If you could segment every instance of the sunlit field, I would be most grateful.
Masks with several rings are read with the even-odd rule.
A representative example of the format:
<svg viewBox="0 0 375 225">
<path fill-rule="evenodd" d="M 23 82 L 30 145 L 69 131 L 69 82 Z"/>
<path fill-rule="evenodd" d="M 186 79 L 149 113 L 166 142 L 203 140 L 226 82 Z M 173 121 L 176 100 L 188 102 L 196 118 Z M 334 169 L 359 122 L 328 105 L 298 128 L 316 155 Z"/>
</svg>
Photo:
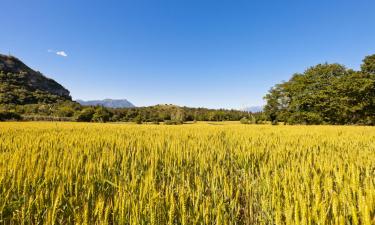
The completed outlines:
<svg viewBox="0 0 375 225">
<path fill-rule="evenodd" d="M 0 224 L 190 224 L 375 224 L 375 127 L 241 125 L 234 123 L 202 123 L 177 126 L 155 125 L 65 123 L 0 123 Z"/>
</svg>

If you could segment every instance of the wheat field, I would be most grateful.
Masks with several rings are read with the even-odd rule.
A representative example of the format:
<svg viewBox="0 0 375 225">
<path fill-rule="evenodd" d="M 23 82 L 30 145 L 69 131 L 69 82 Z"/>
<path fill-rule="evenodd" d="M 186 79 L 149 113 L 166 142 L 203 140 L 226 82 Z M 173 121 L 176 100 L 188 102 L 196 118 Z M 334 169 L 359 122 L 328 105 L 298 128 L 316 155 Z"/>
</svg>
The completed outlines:
<svg viewBox="0 0 375 225">
<path fill-rule="evenodd" d="M 220 124 L 191 124 L 182 126 L 74 123 L 43 123 L 39 122 L 21 123 L 0 123 L 0 224 L 202 224 L 375 224 L 375 127 L 313 126 L 287 126 Z"/>
</svg>

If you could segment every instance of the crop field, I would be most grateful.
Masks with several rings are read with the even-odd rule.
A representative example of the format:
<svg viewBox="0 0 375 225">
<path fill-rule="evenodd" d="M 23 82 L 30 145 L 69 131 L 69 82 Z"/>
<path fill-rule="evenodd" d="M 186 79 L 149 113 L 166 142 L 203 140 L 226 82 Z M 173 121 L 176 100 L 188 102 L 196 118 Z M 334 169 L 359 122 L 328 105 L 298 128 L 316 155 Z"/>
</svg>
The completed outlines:
<svg viewBox="0 0 375 225">
<path fill-rule="evenodd" d="M 375 224 L 375 127 L 316 126 L 286 126 L 223 124 L 192 124 L 177 126 L 151 125 L 67 123 L 12 123 L 0 123 L 0 224 L 184 224 Z"/>
</svg>

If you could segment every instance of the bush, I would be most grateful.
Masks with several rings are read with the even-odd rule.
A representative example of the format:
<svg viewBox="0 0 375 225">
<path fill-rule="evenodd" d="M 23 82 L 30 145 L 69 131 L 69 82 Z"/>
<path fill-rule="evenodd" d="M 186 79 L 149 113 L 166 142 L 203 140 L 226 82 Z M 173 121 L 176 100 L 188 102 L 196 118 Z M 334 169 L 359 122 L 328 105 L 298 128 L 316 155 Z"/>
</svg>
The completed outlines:
<svg viewBox="0 0 375 225">
<path fill-rule="evenodd" d="M 80 111 L 76 117 L 76 121 L 81 122 L 90 122 L 92 120 L 94 113 L 95 115 L 95 110 L 92 108 L 87 108 L 83 109 L 81 112 Z"/>
<path fill-rule="evenodd" d="M 21 115 L 18 115 L 20 114 L 13 112 L 3 111 L 1 112 L 0 113 L 0 121 L 9 121 L 13 120 L 17 121 L 22 119 Z"/>
<path fill-rule="evenodd" d="M 184 123 L 182 121 L 172 120 L 166 120 L 165 119 L 164 124 L 169 125 L 181 125 Z"/>
<path fill-rule="evenodd" d="M 323 120 L 319 114 L 318 113 L 310 112 L 297 112 L 293 114 L 288 118 L 288 124 L 299 124 L 310 125 L 319 124 L 323 124 Z"/>
<path fill-rule="evenodd" d="M 108 122 L 112 115 L 111 114 L 107 109 L 103 107 L 100 107 L 96 109 L 94 115 L 93 113 L 92 121 L 99 122 Z"/>
<path fill-rule="evenodd" d="M 56 114 L 59 117 L 72 117 L 74 114 L 74 109 L 68 106 L 63 106 L 59 108 L 58 107 Z"/>
<path fill-rule="evenodd" d="M 53 121 L 66 122 L 70 122 L 74 121 L 74 118 L 70 117 L 62 117 L 52 116 L 34 115 L 23 115 L 22 119 L 25 121 Z"/>
<path fill-rule="evenodd" d="M 134 119 L 133 121 L 137 124 L 142 124 L 143 121 L 141 115 L 137 115 Z"/>
<path fill-rule="evenodd" d="M 240 119 L 240 123 L 243 124 L 248 124 L 251 122 L 245 117 L 244 117 Z"/>
</svg>

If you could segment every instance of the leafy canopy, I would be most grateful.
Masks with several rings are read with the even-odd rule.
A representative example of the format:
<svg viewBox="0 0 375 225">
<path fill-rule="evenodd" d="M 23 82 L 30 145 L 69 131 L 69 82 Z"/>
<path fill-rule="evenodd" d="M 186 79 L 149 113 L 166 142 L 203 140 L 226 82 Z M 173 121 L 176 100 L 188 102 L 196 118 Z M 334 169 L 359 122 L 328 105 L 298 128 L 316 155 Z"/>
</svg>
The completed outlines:
<svg viewBox="0 0 375 225">
<path fill-rule="evenodd" d="M 290 80 L 274 86 L 265 97 L 267 103 L 265 107 L 265 113 L 271 121 L 281 121 L 292 124 L 375 124 L 375 55 L 365 57 L 360 71 L 351 70 L 340 64 L 319 64 L 308 69 L 303 73 L 298 73 L 293 75 Z"/>
</svg>

